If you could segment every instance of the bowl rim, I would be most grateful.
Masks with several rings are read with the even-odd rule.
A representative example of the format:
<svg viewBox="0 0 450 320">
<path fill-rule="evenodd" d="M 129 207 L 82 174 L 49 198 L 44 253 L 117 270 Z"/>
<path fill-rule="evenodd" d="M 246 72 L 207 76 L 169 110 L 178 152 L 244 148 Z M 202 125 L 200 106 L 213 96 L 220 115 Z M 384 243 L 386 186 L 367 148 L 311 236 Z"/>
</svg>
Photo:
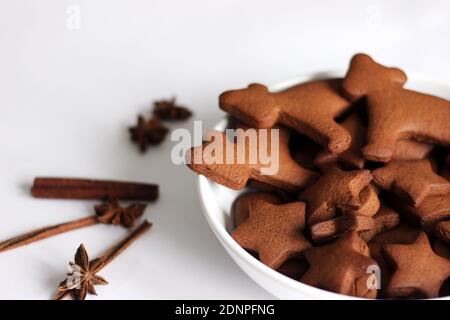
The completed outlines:
<svg viewBox="0 0 450 320">
<path fill-rule="evenodd" d="M 222 245 L 239 257 L 241 261 L 257 271 L 291 289 L 312 297 L 316 299 L 355 300 L 378 300 L 357 297 L 341 294 L 314 287 L 288 277 L 267 266 L 251 255 L 236 242 L 226 228 L 211 211 L 207 205 L 208 201 L 205 197 L 206 192 L 205 188 L 209 188 L 209 184 L 220 185 L 198 174 L 196 186 L 203 213 L 210 227 Z M 342 78 L 346 71 L 338 70 L 331 70 L 323 72 L 300 76 L 284 81 L 269 86 L 269 91 L 274 92 L 282 90 L 306 81 L 318 80 L 328 78 Z M 427 82 L 431 84 L 450 87 L 449 85 L 442 81 L 434 80 L 418 74 L 411 73 L 410 80 Z M 218 130 L 225 130 L 228 120 L 227 115 L 214 125 L 213 129 Z M 450 297 L 440 297 L 428 300 L 448 300 Z M 251 279 L 259 285 L 258 281 Z"/>
</svg>

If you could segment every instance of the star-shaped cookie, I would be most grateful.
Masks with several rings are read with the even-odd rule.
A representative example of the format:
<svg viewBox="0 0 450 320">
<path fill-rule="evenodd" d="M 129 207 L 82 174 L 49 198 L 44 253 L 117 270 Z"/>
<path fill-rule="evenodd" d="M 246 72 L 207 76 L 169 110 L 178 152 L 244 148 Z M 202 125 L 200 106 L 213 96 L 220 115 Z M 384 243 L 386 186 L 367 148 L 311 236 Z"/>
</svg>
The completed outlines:
<svg viewBox="0 0 450 320">
<path fill-rule="evenodd" d="M 243 248 L 257 252 L 261 262 L 274 269 L 278 268 L 290 258 L 297 257 L 306 249 L 310 247 L 310 243 L 307 241 L 302 232 L 305 227 L 305 203 L 301 202 L 297 202 L 280 205 L 275 205 L 263 200 L 250 201 L 250 217 L 238 226 L 232 234 L 233 239 Z"/>
<path fill-rule="evenodd" d="M 187 164 L 193 171 L 227 187 L 238 190 L 244 188 L 250 179 L 290 192 L 295 193 L 314 182 L 319 177 L 316 172 L 303 168 L 292 158 L 289 148 L 289 131 L 283 127 L 276 127 L 271 129 L 265 129 L 241 128 L 242 136 L 253 136 L 255 139 L 239 139 L 235 142 L 229 140 L 224 132 L 210 131 L 211 141 L 204 142 L 202 146 L 191 148 L 187 154 Z M 278 131 L 278 140 L 272 141 L 272 134 L 275 140 L 274 130 Z M 262 134 L 263 130 L 267 130 L 267 140 Z M 264 151 L 263 147 L 267 150 L 265 158 L 261 155 Z"/>
<path fill-rule="evenodd" d="M 396 270 L 391 279 L 387 290 L 389 295 L 394 298 L 416 296 L 418 295 L 427 298 L 433 298 L 439 296 L 439 291 L 443 283 L 450 275 L 450 260 L 441 257 L 434 253 L 430 245 L 427 235 L 423 231 L 418 237 L 414 243 L 407 245 L 392 244 L 383 246 L 384 253 L 391 259 Z"/>
<path fill-rule="evenodd" d="M 314 81 L 300 84 L 280 92 L 269 92 L 266 86 L 259 84 L 252 84 L 243 89 L 227 91 L 220 96 L 220 108 L 252 127 L 263 128 L 271 128 L 277 123 L 281 123 L 298 131 L 335 153 L 343 152 L 349 147 L 351 140 L 349 133 L 338 123 L 334 119 L 350 108 L 351 103 L 339 94 L 343 79 L 329 79 Z"/>
<path fill-rule="evenodd" d="M 257 200 L 264 200 L 274 204 L 278 204 L 282 203 L 281 199 L 276 194 L 267 192 L 248 192 L 239 196 L 233 203 L 231 210 L 234 222 L 235 229 L 238 226 L 248 218 L 250 213 L 249 210 L 250 202 Z"/>
<path fill-rule="evenodd" d="M 368 55 L 360 53 L 355 55 L 351 60 L 349 69 L 343 82 L 343 88 L 346 93 L 352 100 L 356 100 L 370 92 L 393 87 L 401 87 L 406 82 L 407 78 L 406 74 L 401 69 L 386 67 L 377 63 Z"/>
<path fill-rule="evenodd" d="M 343 171 L 336 167 L 332 166 L 326 168 L 322 176 L 312 185 L 299 194 L 298 200 L 307 201 L 307 219 L 308 225 L 310 225 L 330 219 L 336 214 L 336 209 L 339 208 L 345 210 L 357 209 L 361 207 L 361 202 L 359 196 L 360 192 L 368 185 L 372 178 L 369 170 L 365 170 Z"/>
<path fill-rule="evenodd" d="M 338 293 L 349 295 L 368 297 L 372 297 L 376 296 L 376 291 L 375 287 L 368 287 L 369 281 L 369 276 L 373 276 L 370 271 L 377 266 L 377 263 L 369 257 L 369 250 L 365 242 L 354 232 L 349 232 L 337 240 L 329 244 L 322 246 L 309 249 L 304 252 L 305 257 L 310 266 L 309 270 L 301 277 L 300 281 L 306 284 Z M 365 290 L 360 290 L 361 284 L 361 279 L 366 279 L 362 284 Z"/>
<path fill-rule="evenodd" d="M 395 208 L 401 213 L 407 216 L 412 220 L 420 224 L 425 227 L 433 226 L 437 222 L 446 219 L 450 219 L 450 193 L 445 195 L 432 195 L 427 197 L 423 200 L 419 206 L 415 207 L 411 204 L 407 203 L 402 199 L 389 195 L 388 199 L 391 204 Z"/>
<path fill-rule="evenodd" d="M 441 195 L 450 193 L 450 182 L 438 175 L 433 170 L 432 163 L 428 158 L 423 160 L 407 161 L 400 161 L 396 160 L 392 161 L 385 166 L 372 171 L 374 182 L 383 189 L 392 191 L 401 197 L 405 199 L 417 207 L 428 195 Z"/>
</svg>

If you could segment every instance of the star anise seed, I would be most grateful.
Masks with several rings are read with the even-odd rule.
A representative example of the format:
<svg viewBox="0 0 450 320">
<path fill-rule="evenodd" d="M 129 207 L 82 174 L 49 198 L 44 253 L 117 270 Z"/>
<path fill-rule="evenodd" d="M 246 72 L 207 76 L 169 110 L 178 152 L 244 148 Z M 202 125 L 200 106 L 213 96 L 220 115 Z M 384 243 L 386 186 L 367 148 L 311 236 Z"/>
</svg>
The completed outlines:
<svg viewBox="0 0 450 320">
<path fill-rule="evenodd" d="M 168 129 L 163 125 L 159 118 L 155 117 L 145 120 L 144 116 L 139 115 L 137 125 L 133 127 L 129 128 L 131 136 L 131 140 L 138 143 L 141 152 L 145 152 L 149 145 L 155 145 L 161 143 L 164 139 L 167 133 L 168 133 Z"/>
<path fill-rule="evenodd" d="M 75 262 L 71 262 L 67 274 L 67 278 L 60 283 L 58 289 L 61 294 L 68 292 L 77 300 L 85 300 L 87 293 L 96 294 L 94 286 L 97 285 L 105 285 L 109 283 L 102 277 L 95 274 L 101 267 L 104 262 L 104 258 L 100 258 L 89 261 L 88 255 L 83 244 L 81 244 L 75 255 Z"/>
<path fill-rule="evenodd" d="M 118 225 L 120 224 L 125 227 L 128 228 L 132 227 L 137 219 L 141 217 L 145 211 L 146 205 L 138 203 L 134 203 L 126 207 L 121 207 L 119 203 L 116 199 L 109 199 L 108 201 L 102 204 L 95 206 L 95 211 L 98 217 L 98 219 L 101 223 L 108 224 Z"/>
<path fill-rule="evenodd" d="M 190 117 L 192 113 L 189 109 L 183 106 L 176 105 L 176 99 L 175 97 L 169 100 L 165 100 L 155 101 L 154 104 L 153 114 L 164 120 L 184 120 Z"/>
</svg>

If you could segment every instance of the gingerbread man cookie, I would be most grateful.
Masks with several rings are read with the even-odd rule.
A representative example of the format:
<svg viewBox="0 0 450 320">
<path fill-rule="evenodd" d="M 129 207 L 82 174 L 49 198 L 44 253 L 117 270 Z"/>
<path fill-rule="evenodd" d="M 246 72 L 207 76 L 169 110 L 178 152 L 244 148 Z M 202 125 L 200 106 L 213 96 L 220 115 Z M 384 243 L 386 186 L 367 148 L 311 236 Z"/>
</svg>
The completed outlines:
<svg viewBox="0 0 450 320">
<path fill-rule="evenodd" d="M 351 103 L 339 94 L 343 79 L 328 79 L 309 82 L 297 85 L 281 92 L 269 92 L 266 86 L 259 84 L 251 84 L 246 88 L 238 90 L 227 91 L 220 96 L 220 108 L 252 127 L 261 128 L 271 128 L 277 123 L 281 123 L 298 131 L 335 153 L 343 152 L 349 147 L 351 140 L 349 133 L 340 125 L 334 119 L 350 108 Z"/>
<path fill-rule="evenodd" d="M 403 86 L 407 79 L 406 75 L 401 69 L 386 67 L 377 63 L 368 55 L 360 53 L 355 55 L 351 60 L 349 69 L 343 82 L 343 88 L 346 93 L 353 101 L 358 99 L 370 92 L 379 90 L 399 87 Z"/>
<path fill-rule="evenodd" d="M 371 92 L 367 96 L 367 103 L 369 123 L 367 131 L 366 144 L 362 149 L 362 153 L 366 159 L 383 162 L 389 162 L 393 157 L 398 141 L 405 139 L 414 139 L 444 146 L 450 146 L 450 101 L 441 98 L 413 91 L 397 88 L 398 89 L 383 90 Z"/>
<path fill-rule="evenodd" d="M 187 158 L 188 166 L 198 174 L 202 174 L 220 184 L 236 190 L 243 189 L 246 185 L 249 179 L 253 179 L 268 185 L 279 188 L 294 193 L 314 182 L 318 176 L 316 172 L 303 168 L 292 159 L 289 149 L 289 132 L 284 128 L 278 127 L 268 130 L 267 136 L 268 140 L 265 145 L 259 137 L 259 130 L 256 130 L 256 146 L 248 143 L 248 139 L 243 140 L 241 139 L 235 143 L 229 141 L 225 133 L 213 132 L 215 140 L 206 142 L 202 146 L 192 148 L 188 151 Z M 272 158 L 274 164 L 278 163 L 278 169 L 268 174 L 264 174 L 264 170 L 270 167 L 263 162 L 260 151 L 261 146 L 267 147 L 267 151 L 272 149 L 271 130 L 278 130 L 279 134 L 278 147 L 274 149 L 274 154 L 270 151 L 266 159 Z M 244 157 L 239 159 L 240 149 L 245 151 Z M 254 129 L 250 129 L 243 130 L 244 134 Z M 228 162 L 229 154 L 233 155 L 231 161 Z M 213 142 L 220 137 L 219 143 Z"/>
<path fill-rule="evenodd" d="M 340 154 L 333 153 L 326 149 L 324 149 L 317 153 L 314 163 L 319 166 L 332 163 L 338 161 L 347 167 L 351 168 L 362 169 L 367 161 L 362 154 L 361 149 L 365 143 L 366 129 L 362 124 L 357 114 L 351 114 L 346 120 L 342 122 L 342 126 L 348 131 L 352 138 L 350 147 L 345 151 Z M 410 160 L 423 159 L 432 151 L 434 146 L 431 144 L 405 139 L 397 142 L 392 158 L 400 160 Z"/>
</svg>

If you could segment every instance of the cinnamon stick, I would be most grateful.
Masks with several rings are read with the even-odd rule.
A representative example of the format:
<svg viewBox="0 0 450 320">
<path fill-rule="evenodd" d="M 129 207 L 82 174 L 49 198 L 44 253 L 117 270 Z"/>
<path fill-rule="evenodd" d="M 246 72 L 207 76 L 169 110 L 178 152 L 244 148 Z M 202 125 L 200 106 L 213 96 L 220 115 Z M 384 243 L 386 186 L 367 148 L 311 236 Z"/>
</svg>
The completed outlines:
<svg viewBox="0 0 450 320">
<path fill-rule="evenodd" d="M 42 228 L 34 230 L 19 236 L 0 242 L 0 252 L 19 247 L 69 231 L 100 223 L 104 224 L 121 225 L 126 228 L 132 227 L 137 219 L 138 219 L 143 215 L 146 205 L 138 203 L 134 203 L 126 207 L 122 207 L 116 199 L 110 199 L 109 201 L 95 206 L 95 210 L 96 214 L 88 217 L 68 222 Z"/>
<path fill-rule="evenodd" d="M 151 223 L 146 220 L 144 220 L 133 232 L 118 243 L 102 254 L 102 256 L 104 259 L 103 263 L 95 270 L 98 271 L 100 270 L 115 258 L 128 247 L 144 233 L 152 227 L 152 223 Z"/>
<path fill-rule="evenodd" d="M 119 200 L 130 200 L 153 201 L 159 197 L 159 187 L 155 184 L 140 183 L 108 180 L 101 180 L 70 178 L 60 178 L 38 177 L 34 181 L 31 191 L 32 195 L 37 198 L 70 199 L 98 199 L 115 198 Z"/>
<path fill-rule="evenodd" d="M 3 252 L 9 250 L 32 243 L 41 240 L 69 231 L 85 227 L 99 223 L 98 216 L 91 216 L 77 220 L 48 227 L 41 228 L 13 238 L 0 242 L 0 252 Z"/>
</svg>

